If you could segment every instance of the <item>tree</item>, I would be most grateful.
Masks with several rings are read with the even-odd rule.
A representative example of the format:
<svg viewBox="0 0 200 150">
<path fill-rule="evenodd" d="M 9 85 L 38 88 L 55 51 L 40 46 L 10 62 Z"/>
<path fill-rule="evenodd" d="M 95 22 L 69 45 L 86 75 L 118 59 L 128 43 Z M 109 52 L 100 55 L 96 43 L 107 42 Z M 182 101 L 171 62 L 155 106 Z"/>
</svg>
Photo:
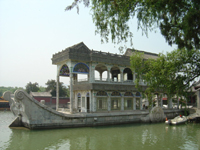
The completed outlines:
<svg viewBox="0 0 200 150">
<path fill-rule="evenodd" d="M 39 90 L 39 86 L 37 82 L 33 83 L 29 82 L 30 83 L 27 83 L 26 87 L 25 85 L 26 91 L 27 93 L 34 92 L 38 92 Z"/>
<path fill-rule="evenodd" d="M 167 55 L 161 54 L 158 55 L 160 56 L 156 59 L 152 59 L 144 60 L 143 54 L 139 53 L 135 53 L 131 58 L 131 66 L 133 70 L 137 70 L 137 75 L 136 86 L 139 90 L 140 89 L 139 82 L 139 80 L 143 79 L 146 81 L 148 88 L 146 89 L 146 93 L 147 95 L 155 92 L 165 92 L 169 95 L 172 96 L 176 94 L 178 95 L 187 97 L 187 92 L 190 88 L 191 86 L 200 75 L 200 52 L 193 49 L 189 51 L 184 48 L 182 49 L 178 49 L 166 54 Z"/>
<path fill-rule="evenodd" d="M 42 86 L 39 86 L 39 92 L 45 92 L 46 90 L 46 88 Z"/>
<path fill-rule="evenodd" d="M 46 84 L 47 86 L 46 91 L 51 91 L 52 96 L 54 96 L 55 98 L 56 94 L 56 81 L 54 80 L 48 80 Z M 68 97 L 69 96 L 68 93 L 68 89 L 63 85 L 64 83 L 63 82 L 59 82 L 59 96 L 62 97 Z"/>
<path fill-rule="evenodd" d="M 8 87 L 0 86 L 0 96 L 2 96 L 4 92 L 9 91 L 12 93 L 13 93 L 18 89 L 24 89 L 21 87 Z"/>
<path fill-rule="evenodd" d="M 129 38 L 131 40 L 133 35 L 129 27 L 128 21 L 132 18 L 136 17 L 138 21 L 138 29 L 140 28 L 147 35 L 149 30 L 151 31 L 158 27 L 169 45 L 176 44 L 180 48 L 186 47 L 189 50 L 193 48 L 198 50 L 200 47 L 200 0 L 138 0 L 74 0 L 73 4 L 69 6 L 64 10 L 70 10 L 76 6 L 79 13 L 79 3 L 83 2 L 83 3 L 87 8 L 91 4 L 92 17 L 96 27 L 96 33 L 99 33 L 101 35 L 102 41 L 108 41 L 110 35 L 114 43 L 126 42 Z"/>
</svg>

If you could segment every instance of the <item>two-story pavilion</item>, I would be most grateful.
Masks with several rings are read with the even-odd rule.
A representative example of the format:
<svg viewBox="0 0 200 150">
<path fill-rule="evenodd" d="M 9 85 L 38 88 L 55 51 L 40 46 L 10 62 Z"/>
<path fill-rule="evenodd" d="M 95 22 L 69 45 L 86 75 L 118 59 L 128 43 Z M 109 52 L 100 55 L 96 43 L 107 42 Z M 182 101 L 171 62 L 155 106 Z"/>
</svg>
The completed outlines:
<svg viewBox="0 0 200 150">
<path fill-rule="evenodd" d="M 135 78 L 137 74 L 131 70 L 130 65 L 130 56 L 135 50 L 131 49 L 127 49 L 124 55 L 121 55 L 91 50 L 82 42 L 75 45 L 67 48 L 64 50 L 53 55 L 52 59 L 52 63 L 57 66 L 57 85 L 59 81 L 60 76 L 70 77 L 70 112 L 106 112 L 119 111 L 142 110 L 142 93 L 138 92 L 134 85 Z M 144 56 L 146 59 L 151 58 L 157 59 L 158 55 L 153 53 L 144 52 Z M 82 80 L 78 79 L 80 74 L 87 74 L 86 79 Z M 57 86 L 57 108 L 58 110 L 59 98 L 59 90 L 58 86 Z M 146 85 L 142 80 L 140 83 L 145 91 Z M 99 72 L 99 77 L 95 77 L 95 71 Z"/>
</svg>

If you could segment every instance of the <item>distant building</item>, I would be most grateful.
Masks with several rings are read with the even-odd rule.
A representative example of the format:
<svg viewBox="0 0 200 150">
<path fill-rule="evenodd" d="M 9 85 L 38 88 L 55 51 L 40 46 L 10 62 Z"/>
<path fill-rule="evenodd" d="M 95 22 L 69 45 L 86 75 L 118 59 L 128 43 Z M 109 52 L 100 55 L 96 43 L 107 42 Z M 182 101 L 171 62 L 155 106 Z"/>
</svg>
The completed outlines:
<svg viewBox="0 0 200 150">
<path fill-rule="evenodd" d="M 56 99 L 54 96 L 53 98 L 50 92 L 30 92 L 30 96 L 31 96 L 35 99 L 40 102 L 41 100 L 45 100 L 45 105 L 49 106 L 50 107 L 55 109 L 56 107 Z M 70 99 L 66 97 L 61 97 L 58 99 L 60 99 L 59 103 L 60 107 L 65 108 L 67 108 L 69 104 Z"/>
<path fill-rule="evenodd" d="M 0 97 L 0 110 L 10 109 L 9 101 L 3 99 L 3 97 Z"/>
</svg>

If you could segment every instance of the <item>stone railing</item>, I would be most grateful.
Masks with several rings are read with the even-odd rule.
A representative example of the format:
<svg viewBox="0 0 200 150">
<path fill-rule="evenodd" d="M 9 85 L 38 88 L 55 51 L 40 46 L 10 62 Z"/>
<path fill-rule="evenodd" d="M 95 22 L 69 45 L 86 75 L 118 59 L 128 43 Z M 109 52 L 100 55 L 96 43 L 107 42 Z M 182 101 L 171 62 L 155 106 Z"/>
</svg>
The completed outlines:
<svg viewBox="0 0 200 150">
<path fill-rule="evenodd" d="M 132 84 L 130 85 L 135 85 L 135 82 L 132 80 L 119 81 L 109 80 L 109 82 L 107 78 L 102 78 L 100 81 L 100 78 L 95 78 L 95 80 L 91 82 L 90 81 L 90 79 L 86 78 L 84 79 L 79 79 L 78 81 L 74 81 L 74 84 L 80 84 L 89 83 L 89 82 L 92 83 L 100 83 L 115 84 L 130 84 L 128 85 Z M 141 81 L 141 82 L 138 83 L 141 85 L 145 85 L 143 86 L 147 85 L 147 84 Z"/>
</svg>

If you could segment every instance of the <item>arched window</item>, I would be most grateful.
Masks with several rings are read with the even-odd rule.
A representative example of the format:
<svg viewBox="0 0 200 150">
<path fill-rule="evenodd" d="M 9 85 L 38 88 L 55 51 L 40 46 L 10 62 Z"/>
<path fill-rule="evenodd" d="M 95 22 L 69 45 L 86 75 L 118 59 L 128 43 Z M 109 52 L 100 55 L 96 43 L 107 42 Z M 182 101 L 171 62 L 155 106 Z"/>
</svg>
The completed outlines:
<svg viewBox="0 0 200 150">
<path fill-rule="evenodd" d="M 132 97 L 133 96 L 132 92 L 125 92 L 124 96 L 127 97 Z"/>
<path fill-rule="evenodd" d="M 136 92 L 136 97 L 141 97 L 141 96 L 140 92 Z"/>
<path fill-rule="evenodd" d="M 98 91 L 96 95 L 97 96 L 107 96 L 107 93 L 104 91 Z"/>
<path fill-rule="evenodd" d="M 69 69 L 67 65 L 65 63 L 60 70 L 59 75 L 62 76 L 68 76 L 69 78 L 70 74 Z"/>
<path fill-rule="evenodd" d="M 128 81 L 133 80 L 133 76 L 132 71 L 130 68 L 125 68 L 123 72 L 124 80 L 124 81 Z"/>
<path fill-rule="evenodd" d="M 86 95 L 86 97 L 91 97 L 89 95 L 89 91 Z"/>
<path fill-rule="evenodd" d="M 121 96 L 120 92 L 116 91 L 115 91 L 111 93 L 111 96 Z"/>
<path fill-rule="evenodd" d="M 89 72 L 89 68 L 86 64 L 82 63 L 78 63 L 74 66 L 73 71 L 73 73 L 81 73 L 88 74 Z"/>
</svg>

